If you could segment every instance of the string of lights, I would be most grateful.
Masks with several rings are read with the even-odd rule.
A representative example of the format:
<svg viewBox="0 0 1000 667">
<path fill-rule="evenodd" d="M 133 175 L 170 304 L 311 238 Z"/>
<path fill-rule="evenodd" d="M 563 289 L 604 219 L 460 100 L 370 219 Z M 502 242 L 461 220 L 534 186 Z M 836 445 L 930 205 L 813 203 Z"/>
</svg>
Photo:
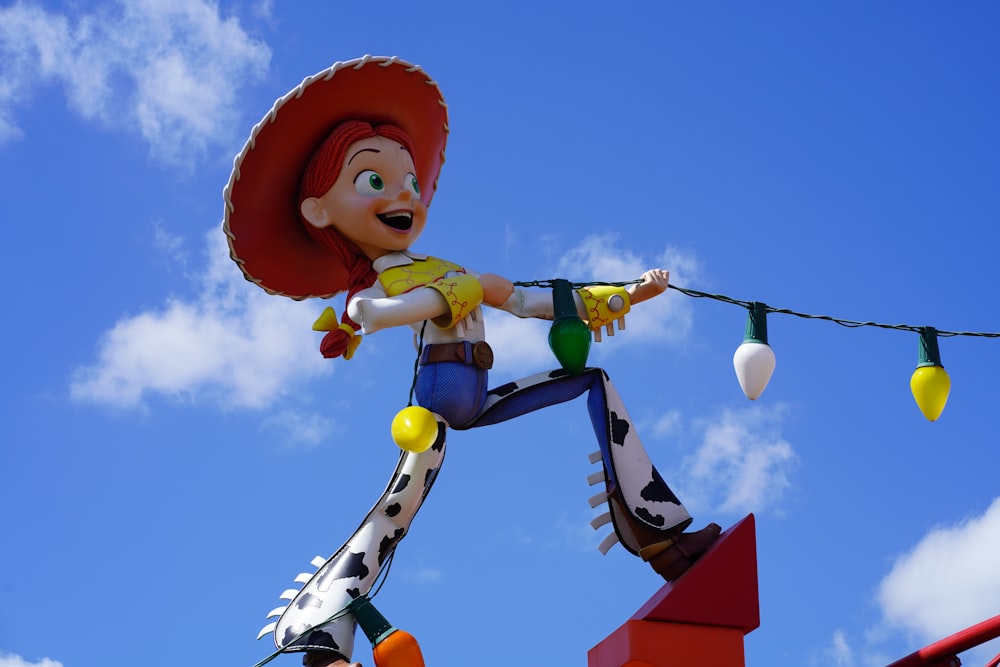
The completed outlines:
<svg viewBox="0 0 1000 667">
<path fill-rule="evenodd" d="M 804 313 L 785 308 L 776 308 L 757 301 L 745 301 L 722 295 L 671 285 L 667 286 L 691 298 L 705 298 L 745 308 L 748 312 L 744 340 L 734 353 L 734 368 L 741 388 L 750 400 L 756 400 L 766 388 L 775 368 L 775 354 L 768 343 L 766 317 L 770 313 L 795 316 L 800 318 L 827 321 L 849 328 L 873 327 L 919 334 L 918 364 L 911 378 L 911 390 L 919 408 L 928 420 L 936 421 L 943 411 L 950 392 L 950 380 L 941 363 L 937 338 L 959 336 L 989 338 L 1000 338 L 1000 332 L 943 331 L 931 326 L 921 326 L 906 324 L 889 324 L 870 321 L 859 321 L 829 316 Z M 561 285 L 575 289 L 595 285 L 622 287 L 640 283 L 642 279 L 619 282 L 597 282 L 575 283 L 557 279 L 514 282 L 514 286 L 549 288 L 554 290 Z M 550 346 L 562 362 L 562 351 L 557 349 L 562 343 L 550 334 Z"/>
<path fill-rule="evenodd" d="M 766 312 L 790 315 L 802 318 L 829 321 L 850 328 L 870 327 L 919 333 L 926 327 L 906 324 L 888 324 L 870 321 L 856 321 L 824 315 L 807 314 L 784 308 L 777 308 L 764 305 Z M 671 285 L 668 288 L 676 290 L 690 297 L 699 298 L 707 298 L 734 305 L 738 305 L 749 309 L 754 302 L 738 300 L 724 295 L 713 294 Z M 1000 332 L 981 332 L 947 331 L 935 329 L 939 337 L 968 336 L 973 337 L 1000 338 Z"/>
</svg>

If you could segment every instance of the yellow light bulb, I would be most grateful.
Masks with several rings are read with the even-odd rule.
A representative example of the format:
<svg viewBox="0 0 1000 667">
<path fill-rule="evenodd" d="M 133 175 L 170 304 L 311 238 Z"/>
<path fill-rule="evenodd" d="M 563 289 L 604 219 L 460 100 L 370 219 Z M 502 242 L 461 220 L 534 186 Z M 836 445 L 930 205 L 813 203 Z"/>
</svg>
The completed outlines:
<svg viewBox="0 0 1000 667">
<path fill-rule="evenodd" d="M 417 406 L 410 406 L 401 410 L 394 418 L 391 425 L 391 432 L 394 442 L 402 449 L 414 453 L 420 453 L 429 449 L 436 439 L 439 431 L 438 423 L 433 414 L 425 408 Z"/>
<path fill-rule="evenodd" d="M 910 384 L 912 393 L 920 410 L 929 421 L 934 422 L 940 417 L 947 402 L 950 391 L 950 378 L 942 366 L 918 366 L 910 378 Z"/>
</svg>

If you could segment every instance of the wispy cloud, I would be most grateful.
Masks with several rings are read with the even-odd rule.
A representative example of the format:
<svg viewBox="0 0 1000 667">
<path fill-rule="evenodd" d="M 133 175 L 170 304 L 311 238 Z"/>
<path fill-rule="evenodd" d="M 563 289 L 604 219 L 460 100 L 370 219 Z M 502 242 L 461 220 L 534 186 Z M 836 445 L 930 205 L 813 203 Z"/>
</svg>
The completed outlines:
<svg viewBox="0 0 1000 667">
<path fill-rule="evenodd" d="M 269 296 L 261 290 L 247 285 L 230 261 L 224 235 L 215 229 L 208 236 L 209 262 L 207 270 L 197 278 L 198 295 L 194 300 L 170 299 L 162 308 L 123 318 L 103 336 L 95 364 L 76 370 L 69 386 L 73 399 L 123 408 L 140 407 L 148 394 L 159 394 L 182 400 L 211 400 L 226 406 L 258 408 L 279 401 L 297 383 L 330 369 L 330 365 L 320 363 L 311 324 L 319 310 L 278 297 Z M 286 415 L 286 419 L 307 443 L 324 424 L 314 420 Z"/>
<path fill-rule="evenodd" d="M 265 44 L 250 37 L 235 17 L 222 18 L 217 3 L 206 0 L 134 0 L 101 4 L 78 17 L 48 11 L 31 2 L 18 2 L 0 10 L 0 143 L 23 135 L 17 124 L 15 109 L 27 103 L 37 86 L 52 82 L 63 88 L 71 108 L 85 118 L 115 129 L 121 125 L 143 136 L 154 158 L 173 164 L 188 165 L 212 145 L 227 145 L 238 122 L 237 90 L 261 78 L 269 64 L 270 50 Z"/>
<path fill-rule="evenodd" d="M 317 413 L 304 412 L 300 410 L 286 408 L 278 410 L 266 418 L 262 424 L 262 429 L 278 432 L 289 440 L 291 444 L 314 446 L 321 444 L 334 429 L 334 420 Z"/>
<path fill-rule="evenodd" d="M 445 580 L 445 574 L 443 570 L 431 566 L 423 565 L 419 566 L 400 566 L 398 570 L 403 578 L 411 582 L 422 584 L 435 584 Z"/>
<path fill-rule="evenodd" d="M 652 438 L 660 439 L 669 437 L 677 434 L 682 429 L 683 418 L 681 412 L 676 409 L 671 409 L 659 416 L 651 426 L 649 431 Z"/>
<path fill-rule="evenodd" d="M 843 629 L 838 629 L 833 632 L 828 644 L 812 652 L 804 662 L 811 667 L 883 667 L 902 656 L 896 655 L 890 655 L 878 647 L 879 643 L 885 641 L 884 637 L 874 637 L 872 632 L 867 633 L 861 640 L 853 638 Z"/>
<path fill-rule="evenodd" d="M 548 346 L 547 339 L 550 323 L 531 319 L 520 319 L 506 314 L 487 310 L 485 314 L 488 340 L 495 353 L 496 365 L 490 372 L 491 378 L 502 378 L 509 379 L 521 377 L 544 368 L 555 366 L 557 362 Z"/>
<path fill-rule="evenodd" d="M 1000 569 L 995 555 L 1000 549 L 1000 498 L 996 498 L 982 514 L 967 518 L 952 525 L 933 528 L 910 550 L 897 558 L 890 571 L 879 584 L 876 597 L 881 613 L 881 620 L 852 641 L 842 629 L 835 630 L 828 646 L 818 649 L 808 664 L 844 667 L 877 667 L 899 659 L 911 652 L 993 617 L 998 613 L 997 602 L 1000 597 Z M 1000 651 L 1000 639 L 962 653 L 962 663 L 983 664 Z"/>
<path fill-rule="evenodd" d="M 836 630 L 833 635 L 828 653 L 829 662 L 825 663 L 837 667 L 851 667 L 855 664 L 853 651 L 847 640 L 845 633 L 841 630 Z"/>
<path fill-rule="evenodd" d="M 48 658 L 43 658 L 37 662 L 31 662 L 17 655 L 0 651 L 0 667 L 62 667 L 62 663 Z"/>
<path fill-rule="evenodd" d="M 1000 598 L 1000 563 L 997 558 L 1000 548 L 1000 498 L 996 498 L 984 513 L 952 525 L 932 529 L 911 551 L 897 558 L 891 571 L 880 584 L 878 598 L 885 621 L 891 626 L 913 633 L 926 642 L 935 641 L 998 614 L 997 602 Z"/>
<path fill-rule="evenodd" d="M 680 479 L 684 480 L 685 491 L 681 496 L 694 507 L 713 508 L 723 512 L 740 513 L 775 508 L 790 483 L 789 474 L 799 462 L 793 448 L 781 435 L 781 425 L 788 410 L 784 405 L 757 406 L 736 410 L 725 408 L 717 418 L 697 422 L 695 426 L 701 440 L 694 453 L 685 459 Z"/>
</svg>

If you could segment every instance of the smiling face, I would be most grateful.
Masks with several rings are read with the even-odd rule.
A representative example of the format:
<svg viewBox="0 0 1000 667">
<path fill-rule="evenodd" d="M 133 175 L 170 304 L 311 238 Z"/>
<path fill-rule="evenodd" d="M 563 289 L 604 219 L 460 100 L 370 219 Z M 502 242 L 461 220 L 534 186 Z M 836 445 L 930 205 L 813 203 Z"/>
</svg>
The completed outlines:
<svg viewBox="0 0 1000 667">
<path fill-rule="evenodd" d="M 322 196 L 305 198 L 301 204 L 301 213 L 309 224 L 319 229 L 332 226 L 354 243 L 372 260 L 391 252 L 408 249 L 422 232 L 426 223 L 426 207 L 420 199 L 415 167 L 411 155 L 401 144 L 381 135 L 357 141 L 348 147 L 337 181 Z"/>
</svg>

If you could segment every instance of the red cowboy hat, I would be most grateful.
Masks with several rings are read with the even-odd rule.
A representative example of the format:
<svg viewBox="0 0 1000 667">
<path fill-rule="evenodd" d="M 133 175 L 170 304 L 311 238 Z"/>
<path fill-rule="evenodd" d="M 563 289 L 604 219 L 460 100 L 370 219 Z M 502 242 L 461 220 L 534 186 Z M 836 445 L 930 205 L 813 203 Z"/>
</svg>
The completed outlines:
<svg viewBox="0 0 1000 667">
<path fill-rule="evenodd" d="M 435 82 L 420 68 L 397 58 L 367 56 L 337 64 L 307 79 L 276 102 L 270 112 L 253 128 L 249 140 L 236 158 L 231 178 L 224 191 L 225 213 L 223 228 L 228 238 L 231 257 L 239 265 L 246 278 L 271 293 L 298 299 L 332 296 L 346 287 L 346 270 L 309 237 L 300 218 L 297 196 L 300 178 L 310 156 L 336 125 L 350 119 L 397 125 L 408 133 L 414 142 L 414 161 L 419 182 L 432 184 L 421 191 L 421 200 L 428 206 L 437 187 L 448 131 L 447 107 Z"/>
</svg>

